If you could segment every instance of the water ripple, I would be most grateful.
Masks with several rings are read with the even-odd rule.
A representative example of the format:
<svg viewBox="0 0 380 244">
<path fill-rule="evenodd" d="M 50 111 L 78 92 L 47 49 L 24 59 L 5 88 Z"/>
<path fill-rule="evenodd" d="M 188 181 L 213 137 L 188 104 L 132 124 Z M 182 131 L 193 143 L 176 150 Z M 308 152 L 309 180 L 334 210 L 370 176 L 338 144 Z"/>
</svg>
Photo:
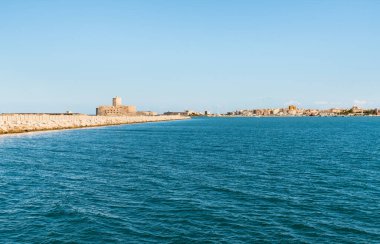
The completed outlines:
<svg viewBox="0 0 380 244">
<path fill-rule="evenodd" d="M 5 243 L 181 243 L 253 243 L 293 242 L 312 243 L 380 243 L 380 145 L 380 118 L 269 118 L 201 119 L 186 121 L 131 125 L 0 137 L 0 242 Z"/>
</svg>

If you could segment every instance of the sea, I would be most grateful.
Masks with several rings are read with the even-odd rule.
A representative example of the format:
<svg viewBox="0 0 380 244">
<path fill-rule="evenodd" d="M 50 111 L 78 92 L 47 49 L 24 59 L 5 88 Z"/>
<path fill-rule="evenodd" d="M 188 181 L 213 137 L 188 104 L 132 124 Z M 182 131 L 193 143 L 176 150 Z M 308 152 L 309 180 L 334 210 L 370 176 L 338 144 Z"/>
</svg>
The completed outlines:
<svg viewBox="0 0 380 244">
<path fill-rule="evenodd" d="M 380 117 L 297 117 L 291 118 L 195 118 L 191 120 L 151 123 L 0 136 L 0 243 L 380 243 Z"/>
</svg>

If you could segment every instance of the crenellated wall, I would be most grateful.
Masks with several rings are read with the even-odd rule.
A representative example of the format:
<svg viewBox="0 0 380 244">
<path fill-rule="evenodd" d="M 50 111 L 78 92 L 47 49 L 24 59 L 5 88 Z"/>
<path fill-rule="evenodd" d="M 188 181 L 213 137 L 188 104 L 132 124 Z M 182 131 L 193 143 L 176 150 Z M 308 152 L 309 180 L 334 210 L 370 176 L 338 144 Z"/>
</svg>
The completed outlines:
<svg viewBox="0 0 380 244">
<path fill-rule="evenodd" d="M 0 117 L 0 134 L 15 133 L 19 133 L 33 131 L 55 130 L 102 126 L 138 123 L 152 122 L 176 120 L 190 119 L 189 117 L 181 116 L 134 116 L 130 117 L 124 116 L 100 116 L 78 115 L 60 115 L 38 114 L 2 114 Z"/>
</svg>

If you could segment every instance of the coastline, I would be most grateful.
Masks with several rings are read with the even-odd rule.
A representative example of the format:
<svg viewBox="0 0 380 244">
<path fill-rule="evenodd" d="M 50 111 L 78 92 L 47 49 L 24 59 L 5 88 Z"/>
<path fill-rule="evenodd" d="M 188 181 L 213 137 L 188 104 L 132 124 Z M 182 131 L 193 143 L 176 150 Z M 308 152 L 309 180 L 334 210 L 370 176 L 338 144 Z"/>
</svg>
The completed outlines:
<svg viewBox="0 0 380 244">
<path fill-rule="evenodd" d="M 280 116 L 270 115 L 258 115 L 254 116 L 236 115 L 220 115 L 216 116 L 190 116 L 193 118 L 201 117 L 218 118 L 326 118 L 324 117 L 329 118 L 337 117 L 344 118 L 342 117 L 348 118 L 371 117 L 380 117 L 380 115 L 320 115 L 316 116 L 300 115 L 284 115 Z"/>
<path fill-rule="evenodd" d="M 91 128 L 111 126 L 116 126 L 130 124 L 150 123 L 191 119 L 190 117 L 186 116 L 142 116 L 130 117 L 124 116 L 116 117 L 98 116 L 80 115 L 76 116 L 64 115 L 27 115 L 13 114 L 11 115 L 0 115 L 0 136 L 9 135 L 37 132 L 42 132 L 66 130 L 82 129 Z"/>
</svg>

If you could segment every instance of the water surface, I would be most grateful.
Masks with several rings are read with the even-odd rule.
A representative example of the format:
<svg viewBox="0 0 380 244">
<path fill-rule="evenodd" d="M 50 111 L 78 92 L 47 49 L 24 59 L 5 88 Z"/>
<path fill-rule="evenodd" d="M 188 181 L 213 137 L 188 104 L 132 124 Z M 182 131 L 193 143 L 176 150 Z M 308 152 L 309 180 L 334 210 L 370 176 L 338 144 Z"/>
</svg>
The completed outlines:
<svg viewBox="0 0 380 244">
<path fill-rule="evenodd" d="M 79 243 L 144 243 L 149 242 L 182 243 L 195 242 L 199 243 L 296 242 L 316 243 L 327 242 L 352 243 L 380 243 L 380 118 L 200 118 L 192 120 L 129 125 L 79 130 L 0 136 L 0 243 L 26 242 L 31 243 L 69 242 Z"/>
</svg>

